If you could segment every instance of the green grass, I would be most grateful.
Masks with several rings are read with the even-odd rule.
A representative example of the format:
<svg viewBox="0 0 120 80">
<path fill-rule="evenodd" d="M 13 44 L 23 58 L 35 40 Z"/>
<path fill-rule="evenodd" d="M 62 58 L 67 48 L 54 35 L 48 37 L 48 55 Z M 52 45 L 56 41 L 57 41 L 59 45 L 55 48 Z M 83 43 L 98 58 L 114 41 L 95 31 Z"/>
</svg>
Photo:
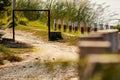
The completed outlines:
<svg viewBox="0 0 120 80">
<path fill-rule="evenodd" d="M 32 33 L 34 33 L 32 34 L 41 38 L 46 41 L 48 40 L 48 31 L 47 26 L 44 26 L 46 25 L 42 23 L 37 20 L 35 21 L 27 21 L 27 19 L 23 19 L 25 18 L 19 20 L 23 21 L 21 22 L 24 23 L 25 22 L 27 24 L 24 25 L 18 24 L 18 27 L 17 25 L 15 29 L 24 31 Z"/>
<path fill-rule="evenodd" d="M 89 80 L 120 80 L 120 75 L 119 77 L 120 71 L 120 64 L 97 64 L 97 65 L 94 75 L 92 76 L 93 78 Z"/>
<path fill-rule="evenodd" d="M 5 53 L 3 54 L 10 55 L 8 54 L 12 53 L 12 51 L 4 46 L 2 45 L 0 45 L 0 52 Z"/>
<path fill-rule="evenodd" d="M 32 34 L 41 38 L 45 41 L 48 41 L 48 34 L 47 30 L 42 29 L 37 27 L 30 26 L 26 26 L 20 25 L 15 28 L 18 30 L 20 30 L 32 33 L 34 33 Z"/>
<path fill-rule="evenodd" d="M 18 47 L 14 48 L 9 46 L 10 45 L 14 45 L 16 44 L 12 44 L 8 43 L 10 44 L 6 44 L 2 43 L 4 44 L 0 44 L 0 65 L 3 65 L 4 64 L 4 60 L 7 60 L 11 62 L 19 62 L 23 60 L 22 58 L 17 55 L 20 54 L 21 54 L 33 52 L 33 49 L 35 48 L 31 47 L 21 48 L 20 46 L 20 48 Z M 19 44 L 22 45 L 24 44 Z M 18 44 L 18 43 L 17 42 L 17 44 Z"/>
<path fill-rule="evenodd" d="M 66 43 L 66 44 L 71 46 L 72 45 L 77 45 L 78 41 L 78 36 L 72 36 L 62 35 L 64 39 L 62 40 L 58 40 L 58 42 L 62 43 Z"/>
<path fill-rule="evenodd" d="M 76 61 L 65 61 L 61 60 L 63 61 L 57 60 L 53 62 L 47 61 L 43 63 L 39 62 L 41 61 L 36 62 L 35 66 L 36 65 L 39 69 L 40 68 L 44 66 L 44 69 L 45 67 L 47 71 L 50 72 L 51 72 L 57 69 L 58 68 L 63 69 L 61 70 L 65 70 L 71 67 L 72 66 L 73 68 L 73 66 L 77 68 L 77 66 L 78 62 Z"/>
<path fill-rule="evenodd" d="M 11 50 L 13 54 L 19 54 L 30 53 L 34 51 L 34 48 L 9 48 L 10 52 Z"/>
<path fill-rule="evenodd" d="M 9 48 L 5 47 L 7 46 L 1 45 L 0 46 L 0 65 L 1 65 L 5 64 L 3 62 L 3 60 L 7 60 L 11 62 L 19 62 L 23 59 L 15 55 L 17 53 L 14 51 L 19 51 L 14 49 L 15 50 L 13 50 Z"/>
<path fill-rule="evenodd" d="M 112 28 L 117 29 L 118 29 L 119 33 L 120 31 L 120 25 L 115 26 Z"/>
</svg>

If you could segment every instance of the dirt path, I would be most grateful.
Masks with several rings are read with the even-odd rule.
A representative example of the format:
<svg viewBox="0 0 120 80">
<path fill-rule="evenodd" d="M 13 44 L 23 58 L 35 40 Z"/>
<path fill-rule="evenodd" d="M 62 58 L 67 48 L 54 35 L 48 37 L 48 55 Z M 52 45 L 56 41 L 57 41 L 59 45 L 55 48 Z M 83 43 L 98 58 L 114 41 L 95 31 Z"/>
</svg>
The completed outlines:
<svg viewBox="0 0 120 80">
<path fill-rule="evenodd" d="M 29 54 L 28 53 L 21 55 L 23 57 L 27 60 L 24 61 L 19 63 L 15 63 L 11 64 L 11 67 L 7 66 L 6 68 L 1 68 L 0 71 L 0 80 L 70 80 L 75 79 L 73 80 L 78 80 L 77 66 L 73 64 L 72 64 L 68 66 L 64 70 L 64 66 L 60 64 L 54 65 L 55 66 L 52 70 L 52 72 L 47 68 L 50 68 L 52 64 L 53 67 L 53 63 L 51 64 L 46 64 L 46 62 L 65 61 L 76 61 L 79 57 L 80 56 L 76 53 L 77 47 L 73 46 L 68 46 L 65 44 L 57 42 L 45 42 L 38 38 L 34 36 L 33 37 L 31 33 L 27 33 L 22 31 L 16 31 L 16 40 L 19 41 L 30 44 L 35 47 L 35 51 Z M 7 30 L 7 34 L 3 37 L 11 37 L 12 35 L 11 31 Z"/>
</svg>

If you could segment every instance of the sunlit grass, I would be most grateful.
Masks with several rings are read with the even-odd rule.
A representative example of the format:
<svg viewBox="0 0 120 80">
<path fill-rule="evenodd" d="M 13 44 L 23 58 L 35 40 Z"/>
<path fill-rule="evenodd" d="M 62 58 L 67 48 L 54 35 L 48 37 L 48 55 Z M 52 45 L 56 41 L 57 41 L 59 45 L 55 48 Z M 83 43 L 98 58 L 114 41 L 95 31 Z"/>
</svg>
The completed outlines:
<svg viewBox="0 0 120 80">
<path fill-rule="evenodd" d="M 78 62 L 76 61 L 64 61 L 63 59 L 59 60 L 61 59 L 53 61 L 52 62 L 48 60 L 47 60 L 43 63 L 39 61 L 38 62 L 37 61 L 35 65 L 39 68 L 43 66 L 44 66 L 44 69 L 45 67 L 47 71 L 50 72 L 54 71 L 58 68 L 64 70 L 69 69 L 67 68 L 73 67 L 77 68 L 78 66 Z"/>
<path fill-rule="evenodd" d="M 28 24 L 28 26 L 31 26 L 36 29 L 42 29 L 47 30 L 48 28 L 46 24 L 44 22 L 44 24 L 39 21 L 29 21 Z"/>
<path fill-rule="evenodd" d="M 1 52 L 6 55 L 15 54 L 22 54 L 30 52 L 33 52 L 34 50 L 34 48 L 33 47 L 27 48 L 13 48 L 7 47 L 3 45 L 0 45 L 0 52 Z"/>
<path fill-rule="evenodd" d="M 27 26 L 19 25 L 15 28 L 18 30 L 26 31 L 32 33 L 32 34 L 41 38 L 46 41 L 48 41 L 48 31 L 45 29 L 34 26 Z M 39 26 L 40 26 L 40 25 L 39 24 Z M 44 26 L 44 28 L 45 28 L 45 27 Z"/>
<path fill-rule="evenodd" d="M 18 62 L 22 60 L 23 59 L 15 55 L 16 54 L 16 50 L 18 54 L 18 50 L 7 48 L 6 46 L 2 45 L 0 45 L 0 65 L 1 65 L 5 64 L 3 62 L 3 60 L 7 60 L 11 62 Z M 20 50 L 20 52 L 21 52 L 21 51 Z"/>
<path fill-rule="evenodd" d="M 22 54 L 34 52 L 34 48 L 8 48 L 12 51 L 13 51 L 14 54 Z"/>
<path fill-rule="evenodd" d="M 0 52 L 5 53 L 3 54 L 10 55 L 8 54 L 12 53 L 12 51 L 4 46 L 2 45 L 0 45 Z"/>
<path fill-rule="evenodd" d="M 97 64 L 94 74 L 90 80 L 120 80 L 120 75 L 119 77 L 120 69 L 119 71 L 120 65 L 120 64 Z"/>
</svg>

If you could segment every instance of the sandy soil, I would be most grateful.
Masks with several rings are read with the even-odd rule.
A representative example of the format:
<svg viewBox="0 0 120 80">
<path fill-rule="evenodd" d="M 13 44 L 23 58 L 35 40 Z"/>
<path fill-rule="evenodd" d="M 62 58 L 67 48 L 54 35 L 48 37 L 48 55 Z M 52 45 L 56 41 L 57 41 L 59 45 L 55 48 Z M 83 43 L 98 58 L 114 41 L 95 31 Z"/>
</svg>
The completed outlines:
<svg viewBox="0 0 120 80">
<path fill-rule="evenodd" d="M 57 42 L 45 42 L 41 40 L 42 39 L 36 37 L 31 34 L 33 33 L 28 33 L 21 31 L 16 31 L 16 41 L 20 41 L 31 45 L 35 47 L 35 51 L 33 52 L 20 55 L 20 56 L 24 58 L 24 61 L 17 63 L 8 63 L 3 66 L 0 67 L 0 80 L 78 80 L 78 72 L 77 65 L 74 64 L 74 63 L 64 68 L 64 67 L 61 62 L 61 64 L 53 65 L 55 66 L 51 71 L 50 68 L 51 66 L 54 62 L 58 61 L 64 62 L 65 61 L 74 61 L 78 60 L 79 56 L 76 51 L 77 51 L 77 47 L 75 46 L 67 46 L 66 44 Z M 7 32 L 7 34 L 3 37 L 11 38 L 12 36 L 12 32 L 10 30 L 6 30 Z M 53 63 L 49 64 L 45 64 L 48 62 L 53 62 Z"/>
</svg>

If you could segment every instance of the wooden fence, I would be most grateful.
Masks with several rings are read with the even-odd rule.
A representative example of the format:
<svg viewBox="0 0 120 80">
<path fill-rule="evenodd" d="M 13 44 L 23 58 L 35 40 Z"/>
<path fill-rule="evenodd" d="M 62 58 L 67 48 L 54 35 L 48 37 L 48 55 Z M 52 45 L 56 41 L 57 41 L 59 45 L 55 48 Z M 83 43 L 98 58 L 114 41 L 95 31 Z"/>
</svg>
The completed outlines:
<svg viewBox="0 0 120 80">
<path fill-rule="evenodd" d="M 67 21 L 63 20 L 63 21 L 59 19 L 58 20 L 54 19 L 54 23 L 53 27 L 54 31 L 62 31 L 66 32 L 68 30 L 70 32 L 75 32 L 80 31 L 83 35 L 84 32 L 88 32 L 88 33 L 92 31 L 96 31 L 95 32 L 99 30 L 111 29 L 109 28 L 111 27 L 107 24 L 96 24 L 98 23 L 90 24 L 89 23 L 85 24 L 76 22 Z"/>
</svg>

